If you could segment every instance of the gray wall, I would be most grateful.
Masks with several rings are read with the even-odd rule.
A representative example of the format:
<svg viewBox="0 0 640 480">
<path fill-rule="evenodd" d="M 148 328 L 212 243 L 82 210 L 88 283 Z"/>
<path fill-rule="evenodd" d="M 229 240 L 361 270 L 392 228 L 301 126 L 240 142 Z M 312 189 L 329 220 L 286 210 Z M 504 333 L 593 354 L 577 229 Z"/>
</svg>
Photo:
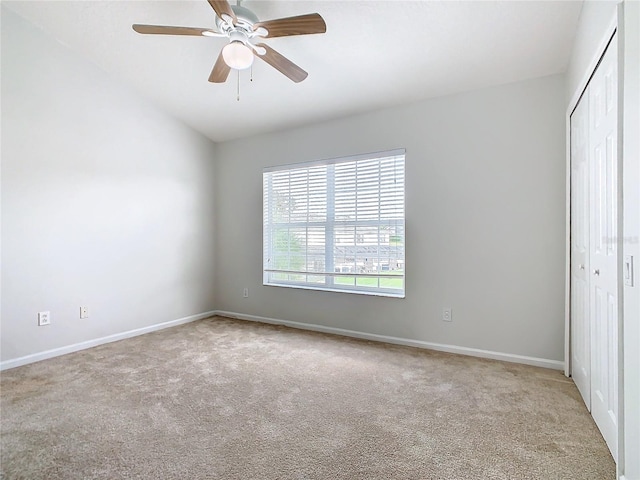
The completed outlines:
<svg viewBox="0 0 640 480">
<path fill-rule="evenodd" d="M 293 130 L 219 144 L 216 177 L 217 310 L 341 328 L 364 332 L 563 361 L 564 303 L 565 184 L 564 133 L 565 77 L 553 76 L 423 102 Z M 262 286 L 262 167 L 389 149 L 406 147 L 407 247 L 406 300 Z M 453 323 L 445 323 L 440 319 L 443 305 L 453 308 Z M 249 298 L 242 299 L 242 287 L 249 287 Z"/>
<path fill-rule="evenodd" d="M 5 360 L 205 312 L 214 309 L 214 143 L 146 103 L 141 98 L 7 9 L 2 8 L 2 180 L 2 288 L 1 359 Z M 51 310 L 52 325 L 37 327 L 37 311 Z M 89 306 L 90 318 L 79 320 L 79 306 Z"/>
</svg>

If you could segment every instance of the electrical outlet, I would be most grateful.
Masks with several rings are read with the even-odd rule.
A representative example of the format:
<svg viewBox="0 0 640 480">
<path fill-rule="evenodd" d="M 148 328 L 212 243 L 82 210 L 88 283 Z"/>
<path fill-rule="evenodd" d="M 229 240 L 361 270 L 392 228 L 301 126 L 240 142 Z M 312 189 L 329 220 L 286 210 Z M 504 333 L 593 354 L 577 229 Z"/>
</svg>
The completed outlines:
<svg viewBox="0 0 640 480">
<path fill-rule="evenodd" d="M 249 292 L 248 288 L 245 287 L 243 291 L 243 298 L 248 298 L 249 296 Z"/>
<path fill-rule="evenodd" d="M 88 318 L 89 314 L 88 313 L 88 307 L 84 306 L 81 306 L 80 309 L 80 319 L 84 319 Z"/>
<path fill-rule="evenodd" d="M 446 322 L 451 322 L 452 320 L 452 312 L 451 308 L 444 307 L 442 313 L 442 320 Z"/>
<path fill-rule="evenodd" d="M 51 316 L 49 311 L 46 311 L 42 312 L 38 312 L 38 325 L 41 326 L 49 325 L 51 322 Z"/>
</svg>

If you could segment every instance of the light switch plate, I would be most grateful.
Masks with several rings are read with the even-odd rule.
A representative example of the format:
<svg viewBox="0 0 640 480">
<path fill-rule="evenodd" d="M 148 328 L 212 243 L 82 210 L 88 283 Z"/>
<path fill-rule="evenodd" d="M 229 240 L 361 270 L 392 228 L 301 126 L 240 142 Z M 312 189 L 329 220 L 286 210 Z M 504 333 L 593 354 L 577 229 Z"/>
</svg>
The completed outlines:
<svg viewBox="0 0 640 480">
<path fill-rule="evenodd" d="M 623 270 L 623 274 L 624 284 L 627 286 L 634 286 L 634 274 L 633 255 L 626 255 L 624 258 Z"/>
</svg>

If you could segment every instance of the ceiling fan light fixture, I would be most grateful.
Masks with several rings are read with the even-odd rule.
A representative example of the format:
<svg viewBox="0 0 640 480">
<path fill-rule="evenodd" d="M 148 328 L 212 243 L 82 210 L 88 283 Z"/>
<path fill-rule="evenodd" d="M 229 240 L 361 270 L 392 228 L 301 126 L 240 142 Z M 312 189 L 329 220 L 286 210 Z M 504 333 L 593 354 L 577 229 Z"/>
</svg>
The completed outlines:
<svg viewBox="0 0 640 480">
<path fill-rule="evenodd" d="M 234 69 L 239 70 L 247 69 L 252 65 L 254 58 L 252 50 L 240 41 L 233 41 L 225 46 L 222 51 L 222 55 L 225 62 L 228 66 Z"/>
</svg>

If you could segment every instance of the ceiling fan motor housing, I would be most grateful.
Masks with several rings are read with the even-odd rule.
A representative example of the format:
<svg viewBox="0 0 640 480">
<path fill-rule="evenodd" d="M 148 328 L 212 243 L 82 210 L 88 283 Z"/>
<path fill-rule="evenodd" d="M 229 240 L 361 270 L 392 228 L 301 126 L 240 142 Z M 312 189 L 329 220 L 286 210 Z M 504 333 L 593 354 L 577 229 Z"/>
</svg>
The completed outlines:
<svg viewBox="0 0 640 480">
<path fill-rule="evenodd" d="M 216 26 L 220 32 L 223 32 L 229 34 L 235 30 L 239 30 L 247 33 L 248 34 L 253 31 L 253 25 L 259 21 L 258 17 L 250 10 L 241 6 L 233 5 L 235 6 L 231 6 L 235 15 L 236 15 L 237 21 L 235 25 L 231 25 L 219 17 L 216 17 Z"/>
<path fill-rule="evenodd" d="M 249 40 L 248 34 L 241 30 L 234 30 L 229 33 L 229 39 L 230 43 L 236 42 L 240 42 L 246 46 Z"/>
</svg>

